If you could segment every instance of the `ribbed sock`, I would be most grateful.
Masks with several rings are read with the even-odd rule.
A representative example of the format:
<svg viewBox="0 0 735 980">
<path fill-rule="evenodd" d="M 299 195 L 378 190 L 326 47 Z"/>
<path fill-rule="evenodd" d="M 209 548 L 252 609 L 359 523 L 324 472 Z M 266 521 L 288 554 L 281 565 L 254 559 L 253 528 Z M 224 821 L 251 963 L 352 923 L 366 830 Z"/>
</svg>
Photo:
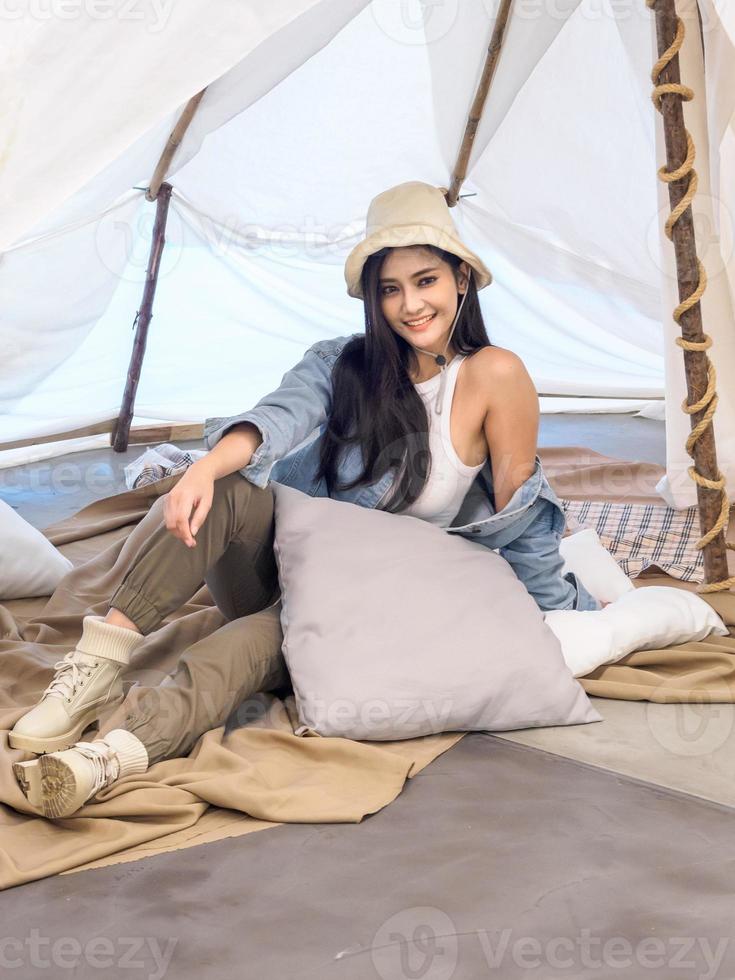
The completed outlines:
<svg viewBox="0 0 735 980">
<path fill-rule="evenodd" d="M 120 770 L 118 779 L 131 774 L 144 773 L 149 767 L 148 754 L 144 744 L 136 735 L 124 729 L 113 729 L 100 739 L 112 746 L 120 762 Z"/>
<path fill-rule="evenodd" d="M 133 651 L 144 640 L 144 636 L 130 629 L 105 622 L 104 616 L 88 615 L 83 618 L 83 628 L 82 635 L 77 645 L 76 649 L 84 654 L 101 657 L 128 665 Z"/>
</svg>

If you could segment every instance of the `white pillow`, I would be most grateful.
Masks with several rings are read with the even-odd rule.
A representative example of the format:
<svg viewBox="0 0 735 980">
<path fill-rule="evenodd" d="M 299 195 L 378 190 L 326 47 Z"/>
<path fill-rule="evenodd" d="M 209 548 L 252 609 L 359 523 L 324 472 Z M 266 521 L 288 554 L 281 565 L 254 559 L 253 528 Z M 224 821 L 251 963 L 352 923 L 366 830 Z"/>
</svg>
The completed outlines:
<svg viewBox="0 0 735 980">
<path fill-rule="evenodd" d="M 609 551 L 603 545 L 596 530 L 592 528 L 586 528 L 561 539 L 559 549 L 560 555 L 566 561 L 561 572 L 572 571 L 593 596 L 603 602 L 613 602 L 627 592 L 635 590 L 635 586 L 631 579 L 625 574 Z"/>
<path fill-rule="evenodd" d="M 26 521 L 5 501 L 0 500 L 0 601 L 27 597 L 51 595 L 62 577 L 74 567 L 71 561 L 62 555 L 41 532 Z"/>
<path fill-rule="evenodd" d="M 660 648 L 703 639 L 711 633 L 723 636 L 729 635 L 729 631 L 715 610 L 700 596 L 688 590 L 665 586 L 645 586 L 626 593 L 602 609 L 592 611 L 554 610 L 544 613 L 545 621 L 559 639 L 565 661 L 575 677 L 583 676 L 603 664 L 614 663 L 635 650 Z"/>
</svg>

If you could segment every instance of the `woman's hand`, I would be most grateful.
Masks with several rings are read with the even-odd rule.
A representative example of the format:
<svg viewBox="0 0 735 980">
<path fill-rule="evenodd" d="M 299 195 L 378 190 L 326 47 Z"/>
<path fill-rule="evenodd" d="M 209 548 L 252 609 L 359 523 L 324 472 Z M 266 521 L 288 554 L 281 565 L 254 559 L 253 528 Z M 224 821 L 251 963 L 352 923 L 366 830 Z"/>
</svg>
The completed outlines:
<svg viewBox="0 0 735 980">
<path fill-rule="evenodd" d="M 211 507 L 213 496 L 215 479 L 212 470 L 205 463 L 206 457 L 190 465 L 176 485 L 164 497 L 164 520 L 166 528 L 176 537 L 181 539 L 189 547 L 194 547 L 196 543 L 194 536 L 203 523 Z"/>
</svg>

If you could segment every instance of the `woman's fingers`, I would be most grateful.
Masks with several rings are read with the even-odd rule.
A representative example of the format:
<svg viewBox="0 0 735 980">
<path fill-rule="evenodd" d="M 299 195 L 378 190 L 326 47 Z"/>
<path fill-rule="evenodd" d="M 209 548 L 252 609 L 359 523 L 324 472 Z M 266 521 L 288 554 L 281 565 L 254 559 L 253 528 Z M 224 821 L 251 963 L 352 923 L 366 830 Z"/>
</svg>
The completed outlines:
<svg viewBox="0 0 735 980">
<path fill-rule="evenodd" d="M 185 494 L 170 498 L 167 502 L 168 506 L 164 508 L 165 512 L 165 521 L 167 529 L 190 547 L 195 545 L 189 526 L 189 517 L 194 503 L 190 494 Z"/>
<path fill-rule="evenodd" d="M 188 519 L 183 516 L 179 516 L 176 520 L 174 527 L 174 534 L 178 537 L 186 544 L 191 547 L 195 546 L 195 542 L 190 531 Z"/>
<path fill-rule="evenodd" d="M 195 535 L 203 523 L 211 507 L 211 500 L 207 500 L 206 498 L 202 498 L 197 505 L 191 520 L 191 534 Z"/>
<path fill-rule="evenodd" d="M 213 498 L 214 479 L 208 470 L 200 468 L 194 462 L 182 478 L 166 496 L 164 506 L 165 523 L 168 530 L 191 548 L 197 544 L 193 535 L 198 531 L 210 510 Z"/>
</svg>

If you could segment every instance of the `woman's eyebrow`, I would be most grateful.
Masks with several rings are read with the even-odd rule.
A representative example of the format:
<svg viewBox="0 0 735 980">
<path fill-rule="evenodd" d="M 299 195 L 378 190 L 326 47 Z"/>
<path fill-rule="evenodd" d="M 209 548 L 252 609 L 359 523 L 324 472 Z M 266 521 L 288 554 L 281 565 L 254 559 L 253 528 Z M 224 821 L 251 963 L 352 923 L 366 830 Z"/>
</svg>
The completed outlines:
<svg viewBox="0 0 735 980">
<path fill-rule="evenodd" d="M 411 278 L 415 278 L 429 272 L 437 271 L 438 267 L 435 266 L 426 268 L 412 274 Z M 380 278 L 379 283 L 393 282 L 397 282 L 398 280 L 388 277 L 390 278 Z"/>
</svg>

